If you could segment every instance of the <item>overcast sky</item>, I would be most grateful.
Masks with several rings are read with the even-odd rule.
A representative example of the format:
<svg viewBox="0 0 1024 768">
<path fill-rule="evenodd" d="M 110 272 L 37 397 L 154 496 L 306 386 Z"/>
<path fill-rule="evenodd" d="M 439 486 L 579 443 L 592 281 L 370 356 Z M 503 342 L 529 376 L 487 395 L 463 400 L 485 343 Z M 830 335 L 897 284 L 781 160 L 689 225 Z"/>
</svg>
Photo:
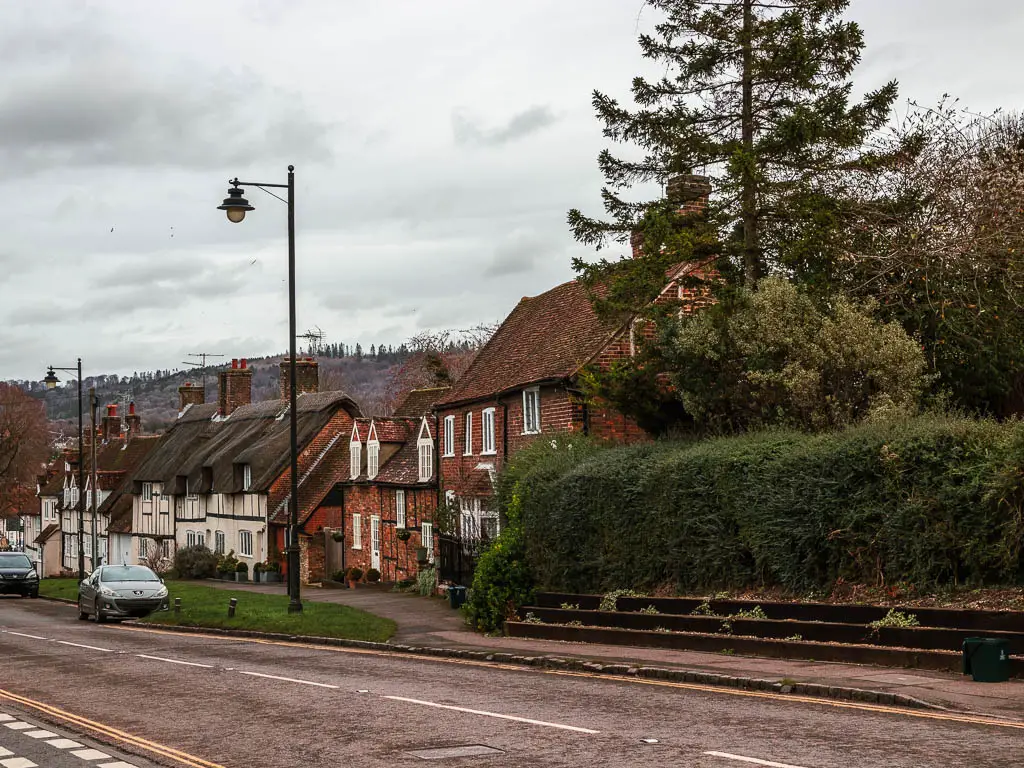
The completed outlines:
<svg viewBox="0 0 1024 768">
<path fill-rule="evenodd" d="M 605 144 L 589 102 L 594 87 L 624 98 L 642 65 L 635 39 L 655 19 L 640 0 L 303 0 L 178 0 L 172 3 L 131 3 L 120 0 L 8 0 L 0 4 L 0 269 L 0 379 L 42 378 L 46 364 L 69 365 L 81 354 L 87 374 L 178 368 L 190 351 L 254 357 L 287 347 L 286 206 L 251 187 L 246 194 L 256 210 L 236 226 L 215 208 L 226 195 L 228 178 L 284 183 L 289 162 L 297 167 L 298 325 L 322 327 L 329 342 L 398 343 L 422 329 L 459 328 L 502 319 L 518 300 L 571 278 L 570 258 L 581 253 L 564 224 L 568 207 L 600 212 L 597 153 Z M 856 82 L 861 92 L 896 77 L 906 98 L 932 103 L 947 91 L 975 110 L 1024 107 L 1019 32 L 1024 26 L 1024 5 L 1016 0 L 853 0 L 849 15 L 864 26 L 868 46 Z"/>
</svg>

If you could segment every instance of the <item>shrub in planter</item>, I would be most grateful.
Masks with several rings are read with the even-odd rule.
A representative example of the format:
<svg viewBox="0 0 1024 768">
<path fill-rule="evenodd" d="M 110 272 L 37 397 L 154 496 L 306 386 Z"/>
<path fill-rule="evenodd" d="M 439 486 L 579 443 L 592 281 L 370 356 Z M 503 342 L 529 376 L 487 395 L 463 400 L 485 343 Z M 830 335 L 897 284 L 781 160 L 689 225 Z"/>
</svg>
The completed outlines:
<svg viewBox="0 0 1024 768">
<path fill-rule="evenodd" d="M 336 542 L 344 542 L 344 535 L 343 531 L 337 530 L 332 533 L 332 539 Z"/>
<path fill-rule="evenodd" d="M 281 580 L 279 563 L 275 561 L 268 561 L 262 564 L 262 576 L 261 580 L 265 583 L 277 583 Z"/>
<path fill-rule="evenodd" d="M 366 573 L 366 580 L 371 583 L 375 583 L 380 581 L 381 575 L 380 571 L 374 568 L 369 568 Z"/>
<path fill-rule="evenodd" d="M 252 573 L 253 581 L 260 581 L 260 579 L 263 568 L 261 563 L 258 562 L 253 565 Z"/>
<path fill-rule="evenodd" d="M 242 562 L 238 562 L 235 568 L 235 573 L 236 581 L 242 582 L 243 581 L 248 581 L 248 567 L 246 563 Z"/>
<path fill-rule="evenodd" d="M 222 555 L 218 561 L 217 570 L 225 580 L 233 580 L 236 569 L 239 562 L 235 556 L 232 549 L 226 555 Z"/>
<path fill-rule="evenodd" d="M 219 559 L 213 552 L 203 545 L 196 545 L 182 548 L 176 551 L 174 559 L 174 569 L 180 579 L 199 579 L 214 578 L 218 573 Z"/>
<path fill-rule="evenodd" d="M 346 577 L 346 580 L 351 583 L 359 581 L 363 576 L 363 571 L 357 567 L 353 567 L 348 570 Z"/>
<path fill-rule="evenodd" d="M 411 531 L 407 529 L 399 529 L 396 534 L 396 538 L 400 541 L 405 542 L 409 541 L 411 537 Z"/>
<path fill-rule="evenodd" d="M 347 581 L 347 570 L 339 570 L 332 573 L 330 577 L 332 581 L 343 583 Z"/>
</svg>

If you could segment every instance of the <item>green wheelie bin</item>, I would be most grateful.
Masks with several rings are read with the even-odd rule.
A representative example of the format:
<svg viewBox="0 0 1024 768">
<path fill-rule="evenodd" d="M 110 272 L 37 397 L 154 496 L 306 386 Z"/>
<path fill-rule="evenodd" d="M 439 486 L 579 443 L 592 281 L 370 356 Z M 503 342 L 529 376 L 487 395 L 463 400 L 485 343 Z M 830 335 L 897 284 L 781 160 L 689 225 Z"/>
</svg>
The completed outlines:
<svg viewBox="0 0 1024 768">
<path fill-rule="evenodd" d="M 971 675 L 975 682 L 1003 682 L 1008 680 L 1010 676 L 1009 644 L 1006 640 L 990 638 L 966 638 L 963 643 L 963 673 Z"/>
</svg>

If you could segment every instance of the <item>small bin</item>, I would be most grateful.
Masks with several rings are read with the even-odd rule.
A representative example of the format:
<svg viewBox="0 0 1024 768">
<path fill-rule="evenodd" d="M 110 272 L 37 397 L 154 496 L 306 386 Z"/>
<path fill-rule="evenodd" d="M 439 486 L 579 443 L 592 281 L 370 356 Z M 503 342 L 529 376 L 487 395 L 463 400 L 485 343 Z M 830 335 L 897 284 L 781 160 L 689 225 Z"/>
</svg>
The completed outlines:
<svg viewBox="0 0 1024 768">
<path fill-rule="evenodd" d="M 466 601 L 466 596 L 467 588 L 464 586 L 453 585 L 448 587 L 448 595 L 450 607 L 453 609 L 457 609 L 463 605 Z"/>
<path fill-rule="evenodd" d="M 1003 682 L 1008 680 L 1010 676 L 1009 644 L 1006 640 L 990 638 L 966 638 L 963 643 L 963 673 L 971 675 L 975 682 Z"/>
</svg>

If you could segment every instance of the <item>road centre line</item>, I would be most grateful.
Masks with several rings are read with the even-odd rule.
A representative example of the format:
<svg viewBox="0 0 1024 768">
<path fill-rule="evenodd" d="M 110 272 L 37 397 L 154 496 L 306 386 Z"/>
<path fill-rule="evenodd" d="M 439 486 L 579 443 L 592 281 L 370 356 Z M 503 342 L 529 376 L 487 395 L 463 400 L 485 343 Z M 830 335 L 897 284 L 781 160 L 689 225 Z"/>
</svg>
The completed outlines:
<svg viewBox="0 0 1024 768">
<path fill-rule="evenodd" d="M 17 632 L 8 630 L 4 630 L 5 633 L 27 638 L 41 640 L 50 640 L 47 638 L 30 634 Z"/>
<path fill-rule="evenodd" d="M 48 716 L 97 733 L 117 741 L 138 747 L 191 768 L 225 768 L 222 765 L 203 759 L 182 751 L 146 739 L 46 704 L 0 688 L 0 700 L 6 700 L 38 711 Z"/>
<path fill-rule="evenodd" d="M 282 681 L 308 685 L 331 689 L 339 689 L 339 686 L 323 683 L 278 676 L 260 673 L 244 671 L 239 670 L 238 674 Z"/>
<path fill-rule="evenodd" d="M 176 664 L 210 669 L 215 667 L 211 665 L 167 658 L 163 657 L 153 656 L 145 654 L 134 654 L 139 658 L 166 662 Z"/>
<path fill-rule="evenodd" d="M 769 761 L 756 758 L 742 756 L 729 753 L 713 751 L 708 751 L 703 754 L 710 756 L 768 767 L 769 768 L 800 768 L 802 767 L 789 764 Z"/>
<path fill-rule="evenodd" d="M 114 652 L 113 649 L 109 649 L 88 645 L 75 643 L 67 641 L 57 640 L 56 642 L 64 645 L 87 649 L 104 652 Z"/>
<path fill-rule="evenodd" d="M 597 734 L 601 731 L 579 727 L 520 717 L 479 710 L 472 709 L 403 697 L 395 696 L 382 696 L 382 698 L 436 708 L 484 716 L 565 730 L 589 734 Z"/>
</svg>

